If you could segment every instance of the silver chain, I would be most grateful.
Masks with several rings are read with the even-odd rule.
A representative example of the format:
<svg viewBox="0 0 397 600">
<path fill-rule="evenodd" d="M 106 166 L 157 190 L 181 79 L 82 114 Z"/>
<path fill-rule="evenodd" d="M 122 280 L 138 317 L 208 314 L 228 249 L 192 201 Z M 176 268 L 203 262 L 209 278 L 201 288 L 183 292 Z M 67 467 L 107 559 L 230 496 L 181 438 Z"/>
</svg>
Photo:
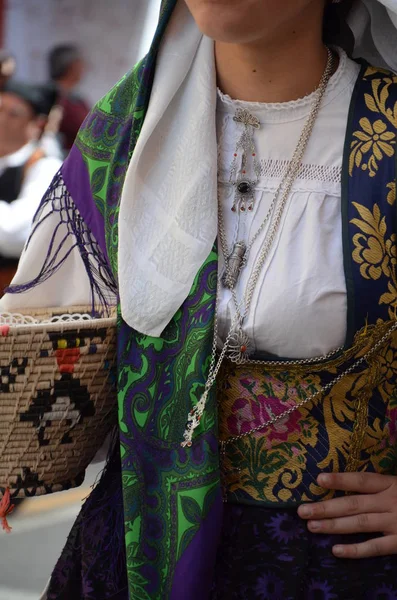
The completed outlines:
<svg viewBox="0 0 397 600">
<path fill-rule="evenodd" d="M 247 359 L 241 362 L 241 364 L 254 365 L 258 365 L 266 367 L 286 367 L 303 366 L 315 364 L 330 360 L 340 353 L 344 350 L 344 346 L 340 346 L 339 348 L 335 349 L 324 355 L 304 359 L 286 360 L 275 360 L 271 361 L 257 360 Z"/>
<path fill-rule="evenodd" d="M 265 228 L 276 207 L 276 211 L 264 244 L 249 280 L 244 299 L 239 303 L 237 299 L 236 291 L 233 285 L 231 289 L 236 311 L 240 313 L 241 305 L 245 305 L 244 313 L 239 315 L 240 324 L 244 321 L 249 312 L 253 296 L 262 270 L 278 231 L 287 201 L 289 197 L 292 187 L 301 167 L 302 160 L 312 133 L 328 83 L 332 74 L 334 62 L 332 51 L 328 49 L 327 65 L 316 93 L 312 109 L 302 132 L 293 156 L 290 169 L 284 181 L 282 181 L 276 192 L 268 212 L 264 220 L 248 244 L 245 256 L 245 263 L 254 244 Z M 219 236 L 227 274 L 228 276 L 228 246 L 226 236 L 226 232 L 221 204 L 218 199 L 219 206 L 218 210 L 219 230 Z M 277 208 L 280 193 L 284 187 L 284 191 Z"/>
<path fill-rule="evenodd" d="M 204 392 L 197 404 L 188 415 L 188 421 L 184 435 L 184 440 L 181 444 L 182 447 L 191 447 L 193 432 L 199 425 L 206 406 L 207 399 L 212 388 L 215 383 L 217 376 L 225 358 L 236 323 L 239 315 L 236 314 L 217 361 L 218 349 L 218 312 L 219 304 L 218 300 L 220 296 L 221 286 L 221 279 L 218 277 L 214 319 L 214 333 L 212 347 L 212 352 L 208 377 L 205 386 Z"/>
<path fill-rule="evenodd" d="M 328 48 L 328 54 L 327 65 L 317 90 L 312 110 L 303 130 L 293 157 L 291 170 L 288 175 L 285 182 L 286 187 L 279 208 L 276 213 L 276 218 L 270 230 L 269 238 L 260 254 L 258 261 L 251 276 L 245 299 L 246 308 L 243 318 L 247 315 L 253 294 L 263 265 L 265 261 L 281 220 L 284 207 L 295 179 L 299 171 L 304 153 L 315 123 L 323 97 L 333 70 L 333 54 Z M 240 311 L 244 298 L 239 305 L 233 288 L 232 292 L 236 306 L 236 313 L 217 361 L 218 325 L 218 312 L 222 278 L 218 277 L 215 313 L 214 334 L 209 373 L 205 386 L 204 391 L 199 400 L 189 414 L 187 423 L 183 438 L 182 447 L 191 447 L 194 432 L 199 426 L 211 390 L 228 351 L 235 332 L 236 325 L 243 320 Z M 219 237 L 227 266 L 227 244 L 222 211 L 219 209 Z M 254 242 L 262 231 L 266 224 L 264 221 L 254 237 Z M 282 184 L 272 203 L 276 207 L 278 195 L 282 188 Z"/>
<path fill-rule="evenodd" d="M 362 363 L 367 362 L 370 357 L 376 352 L 397 329 L 397 322 L 395 322 L 386 332 L 378 342 L 363 356 L 356 361 L 351 366 L 313 394 L 304 399 L 291 408 L 267 421 L 261 425 L 243 434 L 231 437 L 221 442 L 221 446 L 223 454 L 227 446 L 246 437 L 259 432 L 266 428 L 275 424 L 286 417 L 288 417 L 293 413 L 312 401 L 328 392 L 345 377 L 355 371 Z"/>
</svg>

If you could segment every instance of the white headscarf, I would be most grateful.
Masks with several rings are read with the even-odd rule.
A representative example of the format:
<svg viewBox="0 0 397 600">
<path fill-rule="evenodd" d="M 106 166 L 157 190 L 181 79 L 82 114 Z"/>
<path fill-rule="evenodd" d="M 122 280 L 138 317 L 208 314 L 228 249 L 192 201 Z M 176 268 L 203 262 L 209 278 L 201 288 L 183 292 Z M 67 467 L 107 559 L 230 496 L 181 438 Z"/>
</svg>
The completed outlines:
<svg viewBox="0 0 397 600">
<path fill-rule="evenodd" d="M 184 2 L 180 0 L 171 19 L 159 56 L 149 108 L 127 175 L 122 195 L 119 222 L 119 285 L 122 315 L 125 321 L 139 332 L 156 337 L 160 335 L 188 295 L 196 275 L 211 250 L 217 235 L 217 147 L 215 122 L 216 108 L 216 83 L 213 42 L 200 33 Z M 355 56 L 364 58 L 376 66 L 387 66 L 397 71 L 397 0 L 360 0 L 348 20 L 356 38 Z"/>
<path fill-rule="evenodd" d="M 379 67 L 386 67 L 397 72 L 397 0 L 360 0 L 353 8 L 347 22 L 352 29 L 356 42 L 354 54 L 354 58 L 365 58 L 371 65 Z"/>
</svg>

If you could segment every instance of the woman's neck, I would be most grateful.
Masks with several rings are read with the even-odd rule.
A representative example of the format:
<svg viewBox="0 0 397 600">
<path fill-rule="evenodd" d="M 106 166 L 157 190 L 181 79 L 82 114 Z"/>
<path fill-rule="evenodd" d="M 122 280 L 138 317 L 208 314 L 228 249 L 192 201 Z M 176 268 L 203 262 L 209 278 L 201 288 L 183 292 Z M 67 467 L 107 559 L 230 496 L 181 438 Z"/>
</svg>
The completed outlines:
<svg viewBox="0 0 397 600">
<path fill-rule="evenodd" d="M 321 14 L 311 23 L 305 22 L 290 24 L 270 40 L 238 45 L 215 42 L 215 52 L 219 88 L 225 93 L 236 99 L 258 102 L 286 102 L 306 96 L 317 88 L 326 65 L 327 51 L 322 41 Z"/>
</svg>

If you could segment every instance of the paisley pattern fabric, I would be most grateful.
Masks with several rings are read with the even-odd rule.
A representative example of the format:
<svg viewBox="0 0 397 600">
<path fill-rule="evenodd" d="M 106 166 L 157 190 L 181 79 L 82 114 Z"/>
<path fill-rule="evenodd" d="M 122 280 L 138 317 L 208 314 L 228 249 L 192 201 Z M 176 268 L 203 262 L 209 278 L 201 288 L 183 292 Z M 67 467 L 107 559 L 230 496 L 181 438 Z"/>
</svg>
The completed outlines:
<svg viewBox="0 0 397 600">
<path fill-rule="evenodd" d="M 93 201 L 102 218 L 102 223 L 105 227 L 105 237 L 108 254 L 113 272 L 116 277 L 117 269 L 118 214 L 120 197 L 132 150 L 136 142 L 142 122 L 143 110 L 139 109 L 138 98 L 140 88 L 145 76 L 145 64 L 147 59 L 143 59 L 132 72 L 124 77 L 107 96 L 100 101 L 84 122 L 71 155 L 68 160 L 73 163 L 73 155 L 79 151 L 84 161 L 89 180 L 89 186 Z"/>
<path fill-rule="evenodd" d="M 89 499 L 75 525 L 67 545 L 52 577 L 49 598 L 114 598 L 110 591 L 123 599 L 125 578 L 109 573 L 109 582 L 102 562 L 110 543 L 115 544 L 111 555 L 126 557 L 125 576 L 128 580 L 130 598 L 190 598 L 202 599 L 211 586 L 215 557 L 222 519 L 222 505 L 219 484 L 217 426 L 214 396 L 210 402 L 208 413 L 202 421 L 197 443 L 190 449 L 182 449 L 180 444 L 186 424 L 186 416 L 194 396 L 203 392 L 213 336 L 214 299 L 217 282 L 217 255 L 213 251 L 197 277 L 192 292 L 161 338 L 149 338 L 136 334 L 132 337 L 129 327 L 119 318 L 119 427 L 121 458 L 112 458 L 104 476 Z M 123 522 L 119 493 L 124 497 L 125 543 L 122 539 Z M 195 559 L 194 569 L 190 563 L 192 550 L 201 554 Z M 117 497 L 117 508 L 108 505 Z M 86 561 L 92 565 L 89 570 Z"/>
<path fill-rule="evenodd" d="M 181 449 L 181 442 L 186 425 L 186 417 L 194 401 L 203 391 L 208 370 L 213 336 L 214 303 L 217 280 L 217 254 L 213 252 L 198 275 L 189 297 L 160 338 L 151 338 L 138 334 L 132 335 L 128 326 L 121 319 L 119 331 L 119 418 L 125 511 L 127 566 L 131 597 L 136 598 L 156 598 L 203 597 L 212 577 L 211 553 L 215 557 L 222 506 L 219 485 L 217 427 L 214 397 L 210 402 L 209 410 L 201 422 L 199 435 L 192 449 Z M 193 587 L 185 579 L 180 592 L 175 592 L 174 585 L 178 585 L 178 569 L 184 570 L 184 560 L 199 539 L 201 551 L 207 558 L 189 566 Z"/>
</svg>

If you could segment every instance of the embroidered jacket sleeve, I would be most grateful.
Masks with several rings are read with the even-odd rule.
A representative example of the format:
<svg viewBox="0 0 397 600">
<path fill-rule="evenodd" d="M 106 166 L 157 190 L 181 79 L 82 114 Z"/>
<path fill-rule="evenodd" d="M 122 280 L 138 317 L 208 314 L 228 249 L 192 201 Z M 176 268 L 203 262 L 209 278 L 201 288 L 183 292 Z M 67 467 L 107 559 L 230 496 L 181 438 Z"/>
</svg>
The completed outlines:
<svg viewBox="0 0 397 600">
<path fill-rule="evenodd" d="M 50 307 L 100 305 L 108 306 L 115 303 L 116 284 L 103 254 L 91 232 L 84 222 L 71 197 L 63 180 L 61 172 L 58 172 L 48 190 L 34 219 L 32 231 L 22 254 L 17 273 L 8 292 L 0 301 L 0 310 L 12 311 L 16 309 Z"/>
</svg>

